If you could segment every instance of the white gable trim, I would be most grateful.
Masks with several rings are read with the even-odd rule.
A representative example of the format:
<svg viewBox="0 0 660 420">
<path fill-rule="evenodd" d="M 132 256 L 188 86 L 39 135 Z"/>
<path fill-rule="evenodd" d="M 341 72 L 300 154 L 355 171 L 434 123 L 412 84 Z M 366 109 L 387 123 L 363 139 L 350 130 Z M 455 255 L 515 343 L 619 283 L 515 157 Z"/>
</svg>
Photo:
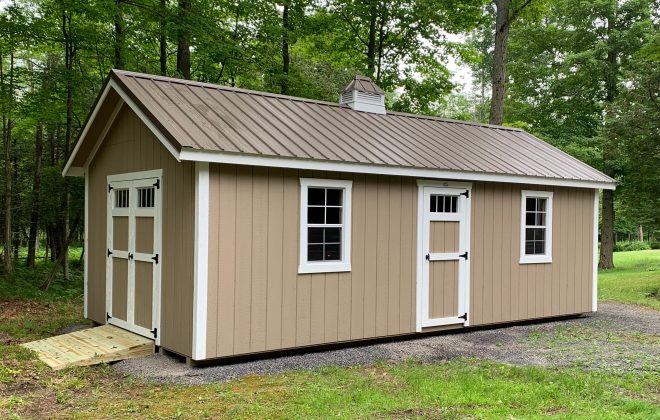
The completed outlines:
<svg viewBox="0 0 660 420">
<path fill-rule="evenodd" d="M 84 139 L 88 132 L 89 128 L 96 118 L 102 104 L 105 100 L 110 89 L 114 89 L 120 96 L 124 103 L 128 104 L 131 109 L 158 139 L 161 143 L 172 155 L 178 161 L 180 161 L 179 154 L 177 150 L 165 137 L 160 131 L 140 109 L 136 104 L 123 90 L 114 80 L 110 79 L 96 105 L 87 123 L 83 129 L 82 133 L 62 172 L 62 176 L 84 176 L 84 169 L 81 167 L 73 167 L 72 163 L 80 148 Z M 121 107 L 120 104 L 113 112 L 112 116 L 101 135 L 96 142 L 90 157 L 97 151 L 114 118 Z M 86 165 L 92 160 L 89 157 L 85 164 Z"/>
<path fill-rule="evenodd" d="M 206 151 L 184 148 L 179 154 L 179 161 L 193 161 L 258 166 L 328 171 L 388 175 L 449 180 L 476 181 L 570 187 L 600 189 L 615 189 L 615 183 L 539 177 L 507 174 L 496 174 L 454 171 L 438 169 L 389 166 L 372 164 L 311 160 L 307 159 L 287 158 L 216 151 Z"/>
</svg>

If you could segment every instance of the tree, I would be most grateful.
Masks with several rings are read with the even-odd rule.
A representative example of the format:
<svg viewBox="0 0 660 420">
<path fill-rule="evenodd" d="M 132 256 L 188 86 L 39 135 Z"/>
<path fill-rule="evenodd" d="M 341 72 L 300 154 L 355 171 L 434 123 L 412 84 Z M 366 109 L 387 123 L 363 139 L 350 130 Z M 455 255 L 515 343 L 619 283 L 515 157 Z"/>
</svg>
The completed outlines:
<svg viewBox="0 0 660 420">
<path fill-rule="evenodd" d="M 190 45 L 191 34 L 189 17 L 192 9 L 192 0 L 178 0 L 177 25 L 177 72 L 185 79 L 191 79 Z"/>
</svg>

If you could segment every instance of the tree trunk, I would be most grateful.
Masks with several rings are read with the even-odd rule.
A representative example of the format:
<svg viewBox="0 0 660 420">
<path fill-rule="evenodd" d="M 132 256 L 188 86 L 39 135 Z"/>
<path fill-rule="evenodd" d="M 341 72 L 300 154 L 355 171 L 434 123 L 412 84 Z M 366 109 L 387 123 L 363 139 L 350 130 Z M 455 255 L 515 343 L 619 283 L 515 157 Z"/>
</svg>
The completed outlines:
<svg viewBox="0 0 660 420">
<path fill-rule="evenodd" d="M 507 50 L 509 27 L 509 12 L 510 0 L 496 0 L 496 9 L 497 7 L 496 17 L 493 72 L 491 102 L 489 124 L 501 125 L 503 121 L 503 114 L 505 91 L 506 73 Z"/>
<path fill-rule="evenodd" d="M 190 60 L 190 41 L 191 33 L 189 27 L 189 16 L 192 6 L 191 0 L 179 0 L 178 5 L 179 9 L 178 14 L 177 53 L 177 71 L 183 78 L 189 80 L 191 75 L 190 72 L 191 65 Z"/>
<path fill-rule="evenodd" d="M 160 30 L 159 41 L 159 51 L 160 73 L 163 77 L 167 75 L 167 47 L 166 24 L 166 18 L 165 18 L 167 9 L 166 6 L 166 0 L 160 0 L 160 10 L 161 14 L 160 25 L 159 32 Z"/>
<path fill-rule="evenodd" d="M 3 258 L 5 273 L 10 276 L 13 271 L 12 248 L 12 198 L 13 194 L 12 187 L 12 182 L 11 157 L 12 153 L 11 146 L 12 146 L 11 137 L 13 121 L 5 115 L 3 115 L 3 132 L 4 164 L 5 188 L 5 204 L 4 243 L 4 251 Z"/>
<path fill-rule="evenodd" d="M 644 237 L 643 226 L 644 225 L 640 224 L 638 226 L 638 240 L 640 241 L 644 241 Z"/>
<path fill-rule="evenodd" d="M 123 19 L 122 6 L 123 0 L 115 0 L 114 26 L 114 51 L 115 55 L 114 66 L 117 69 L 124 69 L 125 65 L 124 60 L 124 26 Z"/>
<path fill-rule="evenodd" d="M 371 5 L 369 27 L 368 43 L 367 48 L 367 68 L 369 77 L 375 78 L 376 50 L 376 38 L 377 30 L 376 26 L 377 20 L 377 2 L 372 0 Z"/>
<path fill-rule="evenodd" d="M 283 36 L 282 37 L 282 55 L 283 65 L 282 69 L 281 90 L 281 94 L 287 94 L 288 90 L 288 80 L 290 59 L 289 52 L 289 33 L 290 29 L 289 14 L 289 2 L 285 1 L 283 6 L 282 25 Z"/>
<path fill-rule="evenodd" d="M 602 220 L 601 241 L 599 263 L 599 268 L 604 269 L 609 269 L 614 268 L 613 258 L 614 242 L 613 231 L 614 233 L 614 192 L 611 190 L 603 190 L 602 197 Z"/>
<path fill-rule="evenodd" d="M 43 142 L 43 123 L 37 123 L 35 141 L 35 165 L 33 183 L 29 233 L 28 242 L 27 267 L 35 267 L 35 261 L 37 248 L 39 220 L 40 186 L 41 186 L 42 166 Z"/>
</svg>

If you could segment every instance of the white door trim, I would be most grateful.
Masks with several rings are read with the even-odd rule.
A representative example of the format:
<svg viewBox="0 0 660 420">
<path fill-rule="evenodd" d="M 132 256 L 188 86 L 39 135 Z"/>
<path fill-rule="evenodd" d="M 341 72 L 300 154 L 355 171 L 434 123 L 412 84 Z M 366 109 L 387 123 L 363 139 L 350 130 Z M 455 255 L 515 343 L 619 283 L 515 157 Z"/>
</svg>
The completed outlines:
<svg viewBox="0 0 660 420">
<path fill-rule="evenodd" d="M 107 322 L 149 338 L 155 338 L 155 344 L 160 346 L 161 332 L 160 324 L 162 248 L 162 176 L 163 170 L 154 170 L 112 175 L 107 176 L 107 214 L 106 221 L 107 249 L 113 251 L 113 256 L 127 258 L 129 254 L 133 254 L 133 260 L 151 262 L 153 256 L 158 255 L 158 261 L 153 264 L 152 301 L 152 330 L 135 324 L 134 320 L 135 308 L 135 275 L 134 264 L 129 260 L 127 300 L 127 320 L 122 320 L 112 316 L 112 291 L 113 259 L 109 254 L 106 259 L 106 304 Z M 154 218 L 153 254 L 144 254 L 135 252 L 136 244 L 135 229 L 136 217 L 145 216 Z M 128 251 L 114 251 L 113 246 L 113 216 L 128 216 L 129 225 L 128 244 Z M 158 184 L 154 196 L 154 208 L 137 208 L 138 195 L 134 192 L 137 188 L 151 185 Z M 114 196 L 110 186 L 114 188 L 130 188 L 129 199 L 130 204 L 128 209 L 114 209 L 112 204 Z"/>
<path fill-rule="evenodd" d="M 459 290 L 458 295 L 459 313 L 469 314 L 470 259 L 471 184 L 439 181 L 418 180 L 417 243 L 417 304 L 416 331 L 421 332 L 424 327 L 459 324 L 469 326 L 469 315 L 466 319 L 455 317 L 429 319 L 428 270 L 430 261 L 445 260 L 459 260 Z M 459 253 L 430 253 L 429 243 L 430 229 L 430 221 L 449 221 L 452 220 L 459 221 Z M 458 193 L 467 191 L 467 196 L 459 194 L 459 214 L 431 214 L 426 208 L 426 197 L 433 193 Z M 467 258 L 463 259 L 459 257 L 463 252 L 468 252 Z M 428 252 L 429 260 L 425 259 Z"/>
</svg>

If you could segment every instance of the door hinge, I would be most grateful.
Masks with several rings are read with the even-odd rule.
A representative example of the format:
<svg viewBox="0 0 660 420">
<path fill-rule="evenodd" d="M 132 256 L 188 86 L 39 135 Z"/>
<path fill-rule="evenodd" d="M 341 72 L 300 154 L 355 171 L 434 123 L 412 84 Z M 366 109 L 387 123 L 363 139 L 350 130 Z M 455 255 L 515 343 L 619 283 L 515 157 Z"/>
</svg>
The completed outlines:
<svg viewBox="0 0 660 420">
<path fill-rule="evenodd" d="M 113 253 L 112 251 L 108 249 L 107 252 L 107 256 L 110 257 Z"/>
<path fill-rule="evenodd" d="M 457 317 L 461 319 L 463 319 L 466 323 L 467 321 L 468 314 L 466 313 L 462 314 L 464 315 Z"/>
<path fill-rule="evenodd" d="M 466 192 L 460 193 L 460 195 L 464 195 L 465 197 L 469 199 L 470 197 L 469 198 L 470 194 L 470 191 L 468 190 L 464 191 Z"/>
<path fill-rule="evenodd" d="M 111 190 L 115 189 L 109 184 L 108 185 L 108 193 L 112 191 Z"/>
<path fill-rule="evenodd" d="M 430 255 L 428 252 L 425 256 L 425 259 L 428 261 L 430 261 Z"/>
<path fill-rule="evenodd" d="M 106 321 L 107 321 L 112 318 L 111 314 L 110 316 L 109 313 L 106 312 Z"/>
<path fill-rule="evenodd" d="M 159 254 L 154 254 L 156 255 L 151 258 L 151 259 L 155 261 L 156 264 L 160 263 L 159 262 Z"/>
<path fill-rule="evenodd" d="M 134 256 L 133 254 L 129 252 L 128 254 L 128 258 L 129 260 L 133 260 Z"/>
<path fill-rule="evenodd" d="M 158 337 L 158 330 L 159 329 L 155 328 L 154 329 L 150 331 L 153 335 L 155 339 Z"/>
<path fill-rule="evenodd" d="M 468 260 L 468 253 L 467 251 L 464 253 L 459 255 L 459 258 L 465 258 L 465 260 Z"/>
<path fill-rule="evenodd" d="M 152 185 L 155 187 L 157 188 L 155 189 L 160 189 L 160 179 L 156 179 L 158 180 Z"/>
</svg>

